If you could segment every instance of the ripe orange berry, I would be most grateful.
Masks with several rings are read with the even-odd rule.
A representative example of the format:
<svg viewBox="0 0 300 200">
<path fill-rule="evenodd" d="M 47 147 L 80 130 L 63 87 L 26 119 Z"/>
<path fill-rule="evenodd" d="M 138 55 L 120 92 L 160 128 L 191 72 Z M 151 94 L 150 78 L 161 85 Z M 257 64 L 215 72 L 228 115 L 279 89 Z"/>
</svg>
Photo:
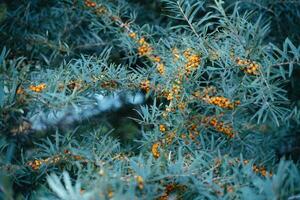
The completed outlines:
<svg viewBox="0 0 300 200">
<path fill-rule="evenodd" d="M 161 62 L 161 58 L 158 56 L 151 56 L 151 60 L 154 62 L 159 63 Z"/>
</svg>

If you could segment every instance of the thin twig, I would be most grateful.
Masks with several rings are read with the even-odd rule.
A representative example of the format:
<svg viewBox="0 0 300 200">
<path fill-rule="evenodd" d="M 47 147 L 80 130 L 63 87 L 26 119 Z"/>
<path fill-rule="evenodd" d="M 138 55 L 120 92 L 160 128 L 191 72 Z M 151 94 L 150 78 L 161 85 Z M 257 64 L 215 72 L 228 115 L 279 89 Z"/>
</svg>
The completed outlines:
<svg viewBox="0 0 300 200">
<path fill-rule="evenodd" d="M 192 30 L 197 37 L 200 38 L 200 36 L 196 31 L 194 27 L 189 20 L 185 14 L 183 10 L 178 1 L 176 2 L 178 6 L 178 7 L 180 10 L 180 11 L 184 18 L 185 19 Z"/>
</svg>

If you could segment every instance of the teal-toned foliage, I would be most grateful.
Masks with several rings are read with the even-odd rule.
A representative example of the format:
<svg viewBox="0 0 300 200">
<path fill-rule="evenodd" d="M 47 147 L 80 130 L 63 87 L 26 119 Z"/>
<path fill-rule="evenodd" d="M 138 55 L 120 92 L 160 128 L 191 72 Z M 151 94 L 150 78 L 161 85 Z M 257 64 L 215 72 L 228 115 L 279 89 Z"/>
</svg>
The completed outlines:
<svg viewBox="0 0 300 200">
<path fill-rule="evenodd" d="M 40 1 L 34 0 L 17 0 L 0 4 L 0 43 L 2 47 L 0 59 L 0 199 L 205 199 L 297 199 L 300 195 L 300 178 L 299 159 L 300 140 L 299 83 L 300 46 L 299 30 L 295 27 L 300 20 L 300 3 L 296 1 L 237 1 L 157 0 L 153 1 L 123 0 L 113 1 L 89 0 Z"/>
</svg>

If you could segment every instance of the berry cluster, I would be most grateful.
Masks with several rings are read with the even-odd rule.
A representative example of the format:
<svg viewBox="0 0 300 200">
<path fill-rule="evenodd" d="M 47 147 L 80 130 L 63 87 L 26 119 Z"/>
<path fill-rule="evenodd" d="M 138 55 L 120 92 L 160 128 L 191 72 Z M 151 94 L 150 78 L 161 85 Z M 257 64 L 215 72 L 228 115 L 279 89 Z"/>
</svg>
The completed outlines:
<svg viewBox="0 0 300 200">
<path fill-rule="evenodd" d="M 229 109 L 233 109 L 237 106 L 240 105 L 240 101 L 238 100 L 234 102 L 227 98 L 222 96 L 213 96 L 216 92 L 216 88 L 211 86 L 204 89 L 202 92 L 198 91 L 197 91 L 192 94 L 193 96 L 193 98 L 197 99 L 202 100 L 208 103 L 222 108 Z"/>
<path fill-rule="evenodd" d="M 212 186 L 211 187 L 211 188 L 216 195 L 220 197 L 224 196 L 225 193 L 230 193 L 234 192 L 234 185 L 232 185 L 229 183 L 223 183 L 219 181 L 216 179 L 217 180 L 213 180 L 214 184 L 218 185 L 218 187 L 217 188 Z"/>
<path fill-rule="evenodd" d="M 168 132 L 170 133 L 166 134 L 165 139 L 165 141 L 163 141 L 164 143 L 171 144 L 176 136 L 176 132 L 174 131 L 172 132 Z"/>
<path fill-rule="evenodd" d="M 159 142 L 155 142 L 152 146 L 151 150 L 152 152 L 152 156 L 153 154 L 154 158 L 159 158 L 160 156 L 159 148 L 161 145 L 161 143 Z"/>
<path fill-rule="evenodd" d="M 256 172 L 254 173 L 259 174 L 265 177 L 268 176 L 272 177 L 271 176 L 273 175 L 272 172 L 268 172 L 264 166 L 259 166 L 255 164 L 253 164 L 252 167 L 253 172 Z M 243 160 L 243 162 L 240 162 L 242 161 L 238 158 L 234 159 L 230 161 L 229 160 L 229 164 L 234 165 L 234 164 L 243 163 L 245 165 L 249 164 L 249 160 Z"/>
<path fill-rule="evenodd" d="M 166 184 L 164 191 L 164 193 L 158 198 L 156 199 L 159 200 L 163 200 L 174 199 L 172 198 L 169 197 L 170 195 L 171 194 L 175 192 L 175 191 L 182 192 L 185 190 L 186 190 L 186 186 L 172 183 L 167 185 Z"/>
<path fill-rule="evenodd" d="M 116 81 L 112 80 L 108 81 L 106 81 L 102 83 L 101 82 L 101 87 L 104 88 L 109 89 L 113 89 L 117 88 L 118 84 Z"/>
<path fill-rule="evenodd" d="M 44 164 L 54 164 L 58 163 L 61 159 L 61 157 L 57 155 L 49 158 L 43 159 L 38 160 L 40 159 L 37 159 L 33 161 L 28 162 L 28 164 L 27 165 L 31 167 L 33 170 L 37 170 L 40 169 L 41 165 Z"/>
<path fill-rule="evenodd" d="M 198 128 L 196 124 L 191 124 L 188 129 L 189 133 L 189 137 L 193 140 L 195 140 L 195 137 L 199 135 L 200 133 L 198 130 Z"/>
<path fill-rule="evenodd" d="M 180 97 L 180 93 L 181 89 L 182 89 L 180 85 L 174 84 L 173 83 L 172 88 L 170 91 L 166 91 L 164 94 L 167 99 L 168 100 L 170 101 L 174 99 L 174 97 L 177 99 L 181 98 Z"/>
<path fill-rule="evenodd" d="M 161 132 L 165 132 L 166 130 L 166 126 L 164 124 L 160 124 L 159 129 Z"/>
<path fill-rule="evenodd" d="M 43 160 L 36 160 L 28 162 L 28 166 L 29 166 L 34 170 L 38 170 L 43 163 Z"/>
<path fill-rule="evenodd" d="M 152 156 L 153 154 L 154 158 L 158 158 L 160 157 L 160 153 L 159 148 L 165 146 L 165 144 L 171 144 L 176 136 L 176 131 L 167 131 L 167 129 L 165 125 L 161 124 L 159 127 L 159 129 L 163 134 L 164 132 L 164 138 L 161 139 L 154 143 L 151 148 Z"/>
<path fill-rule="evenodd" d="M 201 60 L 200 56 L 196 54 L 192 54 L 190 50 L 189 49 L 185 51 L 184 52 L 183 54 L 186 59 L 187 59 L 187 63 L 185 65 L 185 71 L 187 75 L 188 75 L 200 65 L 201 61 Z"/>
<path fill-rule="evenodd" d="M 164 75 L 165 71 L 165 65 L 162 63 L 158 63 L 156 68 L 157 68 L 158 73 L 162 75 Z"/>
<path fill-rule="evenodd" d="M 36 85 L 38 86 L 30 85 L 29 89 L 34 92 L 38 92 L 38 93 L 43 91 L 46 87 L 46 84 L 44 83 L 40 83 L 42 84 Z"/>
<path fill-rule="evenodd" d="M 204 117 L 203 123 L 207 124 L 215 128 L 215 130 L 224 134 L 230 138 L 233 138 L 234 137 L 233 128 L 231 126 L 223 124 L 225 123 L 223 122 L 218 121 L 218 119 L 214 117 L 206 117 L 205 119 Z"/>
<path fill-rule="evenodd" d="M 192 140 L 197 144 L 198 144 L 198 140 L 197 142 L 196 139 L 200 134 L 199 130 L 198 132 L 198 127 L 195 123 L 191 123 L 191 125 L 189 121 L 189 124 L 187 124 L 187 133 L 183 133 L 180 135 L 181 139 L 183 139 L 185 143 L 185 144 L 189 144 L 188 138 Z"/>
<path fill-rule="evenodd" d="M 40 169 L 41 165 L 44 164 L 56 164 L 61 161 L 64 160 L 69 160 L 67 159 L 71 158 L 75 160 L 79 160 L 81 161 L 88 162 L 81 156 L 72 154 L 69 150 L 65 150 L 64 153 L 66 155 L 60 155 L 62 154 L 56 155 L 55 155 L 51 157 L 44 159 L 36 159 L 33 161 L 28 162 L 27 165 L 30 166 L 33 170 L 37 170 Z"/>
<path fill-rule="evenodd" d="M 183 53 L 184 64 L 179 69 L 179 74 L 173 75 L 179 79 L 171 82 L 171 88 L 167 88 L 155 86 L 152 86 L 152 89 L 156 88 L 169 102 L 163 113 L 163 117 L 166 118 L 170 112 L 174 112 L 177 108 L 182 111 L 186 109 L 187 105 L 186 100 L 182 99 L 181 94 L 183 88 L 180 83 L 184 80 L 184 76 L 190 75 L 193 71 L 197 69 L 201 63 L 201 57 L 191 49 L 186 49 L 185 51 L 181 52 L 176 48 L 172 48 L 172 52 L 174 61 L 178 61 Z M 154 54 L 154 50 L 151 44 L 148 43 L 144 37 L 140 37 L 137 33 L 133 31 L 127 26 L 122 26 L 120 27 L 125 27 L 129 37 L 134 40 L 138 47 L 136 52 L 140 56 L 145 56 L 156 65 L 157 72 L 161 75 L 165 75 L 165 66 L 160 57 Z M 216 92 L 215 87 L 210 87 L 202 93 L 195 93 L 194 97 L 202 100 L 210 104 L 218 106 L 227 109 L 233 109 L 240 104 L 240 101 L 233 102 L 229 99 L 221 96 L 215 96 L 211 94 Z M 165 139 L 154 143 L 151 150 L 154 157 L 157 158 L 160 156 L 159 148 L 166 142 L 170 144 L 176 136 L 176 132 L 168 132 L 165 125 L 161 124 L 159 127 L 160 132 L 165 133 Z M 215 118 L 207 118 L 203 121 L 208 125 L 211 126 L 217 131 L 225 134 L 230 138 L 234 138 L 233 128 L 219 121 Z M 244 67 L 241 69 L 248 74 L 256 74 L 259 68 L 258 64 L 255 63 L 248 60 L 237 59 L 237 64 Z M 197 130 L 197 126 L 191 126 L 188 130 L 188 137 L 193 140 L 200 134 Z M 151 90 L 150 80 L 143 80 L 140 84 L 140 89 L 147 93 Z M 220 56 L 218 52 L 212 52 L 212 60 L 218 59 Z M 182 138 L 187 138 L 187 134 L 181 134 Z M 118 19 L 113 17 L 114 22 L 121 20 L 115 20 L 114 19 Z"/>
<path fill-rule="evenodd" d="M 134 32 L 130 30 L 128 36 L 134 40 L 138 45 L 138 55 L 141 56 L 146 56 L 150 60 L 156 64 L 156 68 L 159 74 L 164 75 L 165 71 L 165 66 L 161 60 L 162 59 L 158 56 L 153 54 L 153 49 L 148 42 L 147 43 L 144 37 L 142 37 L 139 39 L 138 40 L 138 35 Z"/>
<path fill-rule="evenodd" d="M 255 163 L 252 167 L 252 169 L 254 172 L 263 176 L 266 177 L 267 175 L 272 176 L 272 173 L 271 172 L 267 172 L 266 168 L 263 166 L 258 167 Z"/>
<path fill-rule="evenodd" d="M 147 94 L 150 90 L 150 81 L 149 80 L 145 80 L 141 82 L 140 85 L 141 90 L 145 91 Z"/>
<path fill-rule="evenodd" d="M 98 5 L 94 2 L 90 0 L 85 0 L 85 5 L 88 7 L 92 7 L 93 8 L 97 6 Z"/>
<path fill-rule="evenodd" d="M 149 55 L 151 54 L 153 49 L 152 48 L 148 42 L 146 42 L 145 38 L 142 37 L 138 42 L 139 45 L 138 49 L 138 53 L 140 56 L 144 56 Z"/>
<path fill-rule="evenodd" d="M 180 104 L 179 102 L 177 106 L 180 111 L 184 111 L 187 106 L 187 103 L 183 102 L 180 102 Z"/>
<path fill-rule="evenodd" d="M 244 160 L 242 161 L 238 158 L 231 158 L 225 161 L 223 156 L 220 158 L 216 158 L 214 161 L 213 171 L 215 176 L 218 177 L 220 177 L 223 170 L 222 171 L 222 166 L 227 166 L 227 164 L 230 166 L 237 166 L 241 167 L 243 165 L 248 165 L 250 161 L 248 160 Z M 233 183 L 223 183 L 215 179 L 216 180 L 212 181 L 220 187 L 220 189 L 214 189 L 213 187 L 214 192 L 219 196 L 223 196 L 225 192 L 226 193 L 230 193 L 234 192 L 235 187 L 236 186 L 231 184 Z M 253 164 L 252 167 L 253 172 L 254 172 L 263 176 L 263 177 L 270 176 L 271 178 L 272 174 L 272 173 L 267 171 L 265 167 L 261 166 L 262 167 L 259 167 L 255 164 Z M 227 157 L 227 155 L 224 156 Z"/>
<path fill-rule="evenodd" d="M 244 72 L 250 75 L 257 75 L 259 74 L 259 70 L 260 66 L 255 62 L 248 59 L 244 59 L 238 58 L 236 60 L 236 64 L 241 67 Z"/>
<path fill-rule="evenodd" d="M 162 115 L 163 115 L 164 118 L 167 118 L 168 114 L 168 113 L 176 111 L 176 107 L 177 108 L 181 111 L 183 111 L 186 109 L 188 102 L 187 104 L 186 99 L 182 94 L 183 89 L 182 84 L 182 80 L 183 76 L 180 73 L 180 70 L 179 73 L 179 74 L 175 75 L 175 80 L 173 80 L 173 83 L 171 88 L 164 88 L 160 90 L 162 97 L 165 97 L 169 102 L 170 100 L 169 105 L 168 104 L 165 108 L 165 110 Z"/>
<path fill-rule="evenodd" d="M 236 106 L 240 104 L 240 101 L 232 102 L 227 98 L 220 96 L 215 96 L 211 97 L 207 96 L 204 99 L 207 103 L 212 104 L 218 106 L 222 108 L 230 109 L 234 109 Z"/>
<path fill-rule="evenodd" d="M 137 34 L 134 32 L 130 32 L 128 35 L 130 38 L 135 39 L 137 38 Z"/>
</svg>

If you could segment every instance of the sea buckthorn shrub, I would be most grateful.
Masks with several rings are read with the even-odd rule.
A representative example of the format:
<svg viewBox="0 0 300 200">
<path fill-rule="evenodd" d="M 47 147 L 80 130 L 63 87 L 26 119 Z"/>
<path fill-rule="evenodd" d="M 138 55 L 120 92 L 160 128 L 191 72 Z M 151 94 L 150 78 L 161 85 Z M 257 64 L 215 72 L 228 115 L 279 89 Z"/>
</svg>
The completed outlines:
<svg viewBox="0 0 300 200">
<path fill-rule="evenodd" d="M 300 194 L 299 145 L 299 133 L 300 115 L 297 95 L 297 74 L 300 60 L 300 50 L 296 32 L 289 30 L 292 37 L 281 40 L 286 33 L 277 36 L 276 22 L 268 17 L 270 11 L 263 8 L 268 2 L 249 2 L 178 0 L 160 0 L 145 2 L 135 0 L 111 1 L 90 0 L 42 1 L 12 1 L 0 5 L 2 9 L 0 36 L 2 48 L 0 56 L 0 87 L 0 198 L 8 199 L 160 199 L 297 199 Z M 288 23 L 298 20 L 296 12 Z M 292 9 L 289 1 L 286 12 Z M 282 141 L 287 141 L 287 148 Z"/>
</svg>

